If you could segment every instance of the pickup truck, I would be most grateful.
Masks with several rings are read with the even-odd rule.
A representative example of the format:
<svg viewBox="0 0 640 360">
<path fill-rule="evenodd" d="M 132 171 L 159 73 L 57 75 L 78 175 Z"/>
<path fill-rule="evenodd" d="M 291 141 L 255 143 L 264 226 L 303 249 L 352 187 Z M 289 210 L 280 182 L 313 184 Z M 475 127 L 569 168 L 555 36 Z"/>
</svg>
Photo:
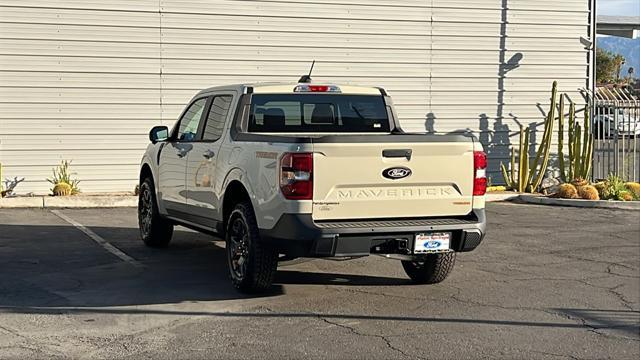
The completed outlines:
<svg viewBox="0 0 640 360">
<path fill-rule="evenodd" d="M 219 236 L 225 240 L 230 277 L 234 286 L 241 292 L 260 292 L 271 287 L 279 261 L 297 258 L 354 258 L 374 254 L 400 261 L 407 275 L 416 283 L 431 284 L 443 281 L 452 270 L 457 252 L 471 251 L 479 245 L 485 233 L 486 156 L 479 141 L 470 134 L 406 134 L 401 128 L 390 98 L 383 88 L 303 82 L 283 84 L 248 84 L 208 88 L 198 93 L 189 103 L 171 130 L 165 126 L 155 126 L 149 133 L 150 142 L 142 159 L 140 173 L 138 216 L 141 238 L 148 247 L 167 247 L 176 224 Z"/>
</svg>

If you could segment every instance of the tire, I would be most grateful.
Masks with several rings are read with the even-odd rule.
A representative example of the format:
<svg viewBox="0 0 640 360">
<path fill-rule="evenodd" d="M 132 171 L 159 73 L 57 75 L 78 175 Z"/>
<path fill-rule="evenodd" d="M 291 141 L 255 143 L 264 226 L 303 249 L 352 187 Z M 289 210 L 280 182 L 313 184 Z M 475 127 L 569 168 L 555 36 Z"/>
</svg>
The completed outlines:
<svg viewBox="0 0 640 360">
<path fill-rule="evenodd" d="M 406 273 L 415 283 L 422 284 L 434 284 L 439 283 L 446 279 L 448 275 L 452 272 L 455 263 L 456 253 L 454 252 L 447 252 L 449 253 L 427 254 L 425 259 L 422 261 L 402 261 L 402 265 Z"/>
<path fill-rule="evenodd" d="M 235 288 L 241 292 L 248 293 L 264 292 L 270 288 L 275 277 L 278 260 L 278 253 L 267 244 L 261 241 L 255 216 L 251 206 L 248 202 L 237 203 L 229 216 L 225 233 L 226 249 L 230 278 Z"/>
<path fill-rule="evenodd" d="M 151 178 L 145 178 L 141 184 L 139 190 L 138 213 L 138 221 L 141 239 L 147 246 L 157 248 L 167 247 L 172 237 L 174 227 L 171 221 L 163 217 L 159 214 L 155 192 L 153 181 Z"/>
</svg>

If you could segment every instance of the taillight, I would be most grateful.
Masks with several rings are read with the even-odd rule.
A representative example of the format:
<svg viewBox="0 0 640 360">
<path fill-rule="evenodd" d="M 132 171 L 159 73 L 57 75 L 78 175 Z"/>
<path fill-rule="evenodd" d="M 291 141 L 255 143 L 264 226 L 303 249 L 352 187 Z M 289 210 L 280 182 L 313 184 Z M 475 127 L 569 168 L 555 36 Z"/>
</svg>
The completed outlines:
<svg viewBox="0 0 640 360">
<path fill-rule="evenodd" d="M 280 189 L 286 199 L 295 200 L 311 200 L 313 196 L 313 153 L 285 153 L 282 157 L 280 163 Z"/>
<path fill-rule="evenodd" d="M 485 195 L 487 186 L 486 174 L 487 162 L 486 154 L 482 151 L 474 151 L 474 175 L 473 196 L 480 196 Z"/>
</svg>

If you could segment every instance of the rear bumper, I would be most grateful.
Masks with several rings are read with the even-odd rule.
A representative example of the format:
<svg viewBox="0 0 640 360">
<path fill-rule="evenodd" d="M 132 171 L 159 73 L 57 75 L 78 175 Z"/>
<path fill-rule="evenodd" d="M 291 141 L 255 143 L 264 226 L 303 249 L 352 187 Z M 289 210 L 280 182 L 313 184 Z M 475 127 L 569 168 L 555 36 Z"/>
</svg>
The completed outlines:
<svg viewBox="0 0 640 360">
<path fill-rule="evenodd" d="M 261 229 L 260 233 L 262 240 L 270 243 L 277 248 L 279 252 L 291 257 L 340 257 L 365 256 L 373 253 L 410 255 L 409 251 L 390 247 L 390 241 L 406 241 L 408 249 L 412 249 L 415 233 L 432 232 L 452 232 L 451 244 L 452 250 L 460 252 L 471 251 L 479 245 L 484 237 L 486 226 L 485 209 L 475 209 L 472 213 L 467 216 L 459 218 L 433 218 L 398 220 L 374 220 L 335 222 L 314 222 L 309 214 L 284 214 L 272 229 Z"/>
</svg>

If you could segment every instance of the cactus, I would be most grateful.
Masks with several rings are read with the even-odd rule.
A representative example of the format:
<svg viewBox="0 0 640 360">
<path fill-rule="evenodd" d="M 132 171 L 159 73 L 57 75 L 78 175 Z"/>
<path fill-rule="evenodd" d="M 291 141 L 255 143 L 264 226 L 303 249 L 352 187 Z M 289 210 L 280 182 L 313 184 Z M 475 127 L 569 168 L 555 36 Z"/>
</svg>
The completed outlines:
<svg viewBox="0 0 640 360">
<path fill-rule="evenodd" d="M 580 177 L 577 178 L 575 178 L 571 183 L 577 188 L 588 185 L 588 181 Z"/>
<path fill-rule="evenodd" d="M 555 117 L 557 93 L 557 83 L 555 80 L 552 85 L 552 91 L 550 107 L 545 122 L 543 137 L 543 139 L 537 152 L 536 157 L 530 171 L 529 177 L 531 180 L 531 191 L 534 192 L 538 189 L 546 172 L 550 155 L 550 147 L 552 139 Z M 537 167 L 540 159 L 542 162 L 539 169 Z"/>
<path fill-rule="evenodd" d="M 69 171 L 70 161 L 63 160 L 60 165 L 53 169 L 53 177 L 46 180 L 55 186 L 59 184 L 64 183 L 68 184 L 71 188 L 71 192 L 70 195 L 74 195 L 80 192 L 78 185 L 80 181 L 72 178 L 75 173 Z"/>
<path fill-rule="evenodd" d="M 488 186 L 487 188 L 487 192 L 508 191 L 507 190 L 509 189 L 505 186 Z"/>
<path fill-rule="evenodd" d="M 502 176 L 508 186 L 520 192 L 535 192 L 539 187 L 546 172 L 550 155 L 550 149 L 556 116 L 557 96 L 557 83 L 555 80 L 552 85 L 551 104 L 544 123 L 544 130 L 540 144 L 537 150 L 533 163 L 530 164 L 528 155 L 529 135 L 529 128 L 525 132 L 521 125 L 518 155 L 518 162 L 516 165 L 516 153 L 512 148 L 510 173 L 505 165 L 501 163 Z M 558 121 L 558 150 L 560 174 L 563 181 L 567 182 L 578 178 L 588 180 L 590 176 L 593 151 L 593 135 L 590 130 L 589 109 L 585 107 L 583 125 L 577 122 L 575 116 L 576 111 L 574 103 L 570 103 L 569 108 L 567 148 L 568 152 L 568 163 L 565 158 L 564 145 L 565 118 L 564 113 L 565 105 L 564 94 L 560 94 Z"/>
<path fill-rule="evenodd" d="M 575 186 L 569 183 L 567 183 L 560 185 L 557 195 L 561 198 L 572 199 L 579 197 L 578 196 L 578 192 Z"/>
<path fill-rule="evenodd" d="M 623 185 L 634 195 L 635 198 L 640 200 L 640 183 L 634 182 L 627 182 Z"/>
<path fill-rule="evenodd" d="M 567 175 L 568 173 L 568 179 L 574 179 L 574 169 L 573 164 L 575 160 L 574 154 L 575 146 L 574 142 L 572 141 L 575 128 L 575 104 L 571 102 L 570 107 L 568 125 L 568 139 L 569 159 L 568 170 Z"/>
<path fill-rule="evenodd" d="M 573 167 L 573 173 L 574 177 L 578 177 L 581 172 L 580 168 L 581 162 L 580 158 L 581 154 L 582 143 L 581 132 L 582 130 L 579 124 L 575 124 L 574 129 L 573 137 L 574 139 L 572 143 L 574 148 L 573 151 L 574 156 Z"/>
<path fill-rule="evenodd" d="M 54 196 L 68 196 L 72 194 L 72 187 L 70 184 L 63 182 L 57 184 L 53 187 L 52 192 Z"/>
<path fill-rule="evenodd" d="M 528 182 L 529 164 L 529 140 L 530 130 L 528 127 L 523 133 L 523 129 L 524 128 L 520 127 L 520 140 L 519 159 L 520 157 L 518 172 L 519 176 L 518 181 L 518 191 L 523 192 L 526 190 Z"/>
<path fill-rule="evenodd" d="M 605 194 L 607 186 L 606 182 L 602 181 L 594 184 L 593 186 L 597 189 L 600 199 L 604 199 L 606 198 Z"/>
<path fill-rule="evenodd" d="M 564 156 L 563 150 L 564 130 L 564 95 L 561 95 L 560 100 L 560 105 L 558 127 L 558 154 L 560 173 L 561 179 L 563 182 L 567 182 L 567 175 L 565 171 Z"/>
<path fill-rule="evenodd" d="M 517 173 L 516 172 L 516 158 L 515 151 L 513 148 L 511 154 L 510 174 L 505 165 L 501 163 L 501 171 L 506 184 L 519 192 L 535 192 L 539 187 L 546 172 L 548 164 L 550 152 L 550 148 L 554 125 L 557 94 L 557 82 L 554 81 L 552 87 L 551 102 L 549 111 L 544 122 L 544 130 L 541 141 L 532 164 L 530 164 L 529 157 L 529 150 L 530 128 L 525 129 L 520 125 Z"/>
<path fill-rule="evenodd" d="M 586 200 L 600 200 L 598 191 L 594 186 L 590 185 L 585 185 L 577 188 L 579 197 Z"/>
<path fill-rule="evenodd" d="M 634 200 L 634 198 L 631 192 L 627 191 L 623 191 L 619 193 L 617 197 L 617 200 L 624 201 L 630 201 Z"/>
<path fill-rule="evenodd" d="M 593 135 L 590 130 L 590 123 L 588 106 L 584 111 L 584 117 L 582 126 L 575 120 L 575 104 L 571 102 L 570 106 L 568 122 L 568 147 L 569 151 L 568 158 L 568 163 L 565 162 L 563 147 L 564 147 L 564 116 L 560 115 L 558 139 L 558 152 L 560 172 L 563 181 L 568 181 L 579 178 L 588 180 L 591 172 L 591 165 L 593 153 Z M 561 100 L 561 111 L 563 111 L 563 105 Z"/>
</svg>

